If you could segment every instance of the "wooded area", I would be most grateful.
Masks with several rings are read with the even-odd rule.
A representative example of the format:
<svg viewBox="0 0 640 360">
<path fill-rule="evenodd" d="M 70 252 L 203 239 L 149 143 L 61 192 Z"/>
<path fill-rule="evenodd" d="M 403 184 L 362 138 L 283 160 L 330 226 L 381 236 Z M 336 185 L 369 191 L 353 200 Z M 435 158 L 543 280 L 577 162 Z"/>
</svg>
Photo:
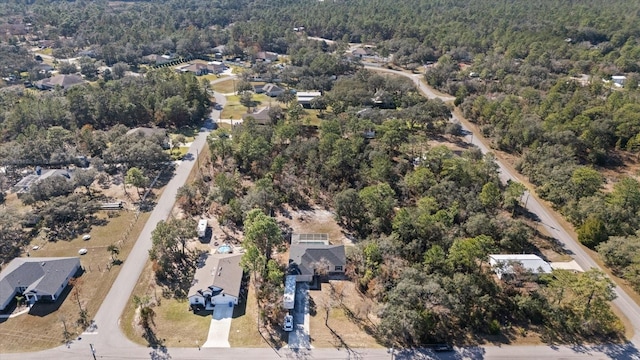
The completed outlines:
<svg viewBox="0 0 640 360">
<path fill-rule="evenodd" d="M 421 73 L 430 85 L 455 97 L 454 105 L 491 140 L 494 148 L 518 157 L 516 168 L 534 184 L 539 195 L 550 202 L 576 227 L 581 243 L 598 250 L 607 265 L 640 291 L 640 259 L 637 255 L 640 220 L 640 184 L 634 169 L 620 178 L 606 179 L 603 170 L 618 170 L 640 152 L 640 26 L 638 1 L 550 1 L 361 0 L 337 2 L 308 0 L 132 1 L 11 1 L 0 8 L 0 74 L 9 83 L 37 81 L 50 75 L 28 48 L 49 50 L 59 73 L 80 73 L 92 83 L 43 93 L 16 85 L 0 92 L 0 165 L 7 167 L 0 177 L 0 194 L 18 179 L 16 168 L 72 164 L 81 156 L 90 157 L 95 168 L 108 174 L 129 174 L 127 183 L 147 184 L 148 175 L 170 159 L 161 138 L 125 135 L 129 128 L 146 125 L 174 128 L 199 124 L 209 107 L 209 82 L 162 67 L 148 55 L 164 55 L 176 60 L 222 56 L 224 60 L 252 64 L 237 86 L 243 106 L 252 107 L 250 76 L 256 75 L 292 89 L 323 91 L 310 107 L 319 112 L 320 126 L 312 126 L 290 91 L 278 97 L 265 126 L 247 118 L 241 126 L 213 131 L 208 143 L 212 158 L 202 176 L 179 190 L 178 205 L 190 216 L 212 208 L 224 226 L 245 228 L 249 256 L 244 265 L 260 283 L 258 287 L 275 320 L 279 315 L 276 304 L 282 270 L 271 257 L 271 250 L 280 246 L 270 214 L 283 210 L 285 205 L 300 209 L 315 203 L 333 209 L 339 222 L 357 243 L 349 255 L 348 273 L 363 293 L 383 305 L 375 333 L 383 343 L 417 345 L 475 334 L 487 335 L 533 329 L 549 341 L 572 341 L 588 338 L 619 338 L 623 327 L 607 303 L 614 298 L 611 282 L 600 272 L 573 273 L 561 271 L 535 278 L 523 271 L 515 282 L 497 282 L 487 263 L 487 254 L 538 252 L 532 240 L 545 237 L 530 225 L 522 206 L 523 184 L 500 184 L 494 159 L 474 148 L 453 151 L 445 146 L 429 146 L 434 138 L 459 144 L 460 126 L 449 122 L 452 107 L 439 100 L 425 100 L 408 79 L 383 76 L 362 69 L 361 59 L 345 56 L 350 43 L 368 43 L 386 66 L 398 66 Z M 86 172 L 71 183 L 55 180 L 39 182 L 23 199 L 62 239 L 89 227 L 96 204 L 87 183 L 100 175 Z M 155 231 L 152 254 L 157 277 L 179 296 L 190 276 L 190 264 L 195 256 L 178 240 L 188 237 L 192 223 L 165 223 Z M 19 255 L 29 238 L 9 211 L 0 215 L 3 261 Z M 255 60 L 261 50 L 288 55 L 281 69 Z M 270 231 L 264 239 L 251 232 L 256 223 Z M 306 39 L 306 35 L 331 39 L 334 43 Z M 112 66 L 98 77 L 97 65 Z M 625 76 L 624 83 L 613 83 L 613 75 Z M 76 65 L 56 59 L 78 57 Z M 125 76 L 130 69 L 142 76 Z"/>
</svg>

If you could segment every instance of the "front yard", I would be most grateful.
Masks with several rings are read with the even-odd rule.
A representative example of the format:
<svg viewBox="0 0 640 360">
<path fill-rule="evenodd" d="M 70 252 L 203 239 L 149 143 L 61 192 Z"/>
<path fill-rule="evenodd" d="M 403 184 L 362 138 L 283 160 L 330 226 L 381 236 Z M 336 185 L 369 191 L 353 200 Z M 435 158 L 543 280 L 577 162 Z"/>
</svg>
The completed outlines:
<svg viewBox="0 0 640 360">
<path fill-rule="evenodd" d="M 126 241 L 119 243 L 120 250 L 119 259 L 126 259 L 131 249 L 148 218 L 150 213 L 141 213 L 136 221 L 133 212 L 121 211 L 118 216 L 109 219 L 108 225 L 93 227 L 90 241 L 83 241 L 81 236 L 70 241 L 49 242 L 35 239 L 30 246 L 30 256 L 35 257 L 67 257 L 78 256 L 79 248 L 86 248 L 89 252 L 81 257 L 81 264 L 86 273 L 79 277 L 80 284 L 77 288 L 83 309 L 87 310 L 89 319 L 93 318 L 119 272 L 120 266 L 107 267 L 111 261 L 111 253 L 106 250 L 108 246 L 117 242 L 127 233 Z M 36 351 L 54 347 L 64 343 L 64 325 L 72 338 L 85 330 L 77 325 L 80 309 L 70 286 L 62 294 L 60 300 L 50 305 L 36 305 L 32 310 L 32 314 L 25 314 L 9 319 L 0 319 L 0 353 Z M 103 211 L 99 216 L 106 219 L 108 215 Z M 38 250 L 33 250 L 33 246 L 39 246 Z"/>
</svg>

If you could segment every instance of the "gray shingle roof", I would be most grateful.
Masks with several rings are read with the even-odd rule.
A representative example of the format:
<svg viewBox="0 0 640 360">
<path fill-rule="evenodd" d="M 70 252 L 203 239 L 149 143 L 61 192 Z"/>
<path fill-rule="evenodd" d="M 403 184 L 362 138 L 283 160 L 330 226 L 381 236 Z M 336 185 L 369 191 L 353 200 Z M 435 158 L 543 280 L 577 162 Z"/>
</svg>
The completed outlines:
<svg viewBox="0 0 640 360">
<path fill-rule="evenodd" d="M 344 245 L 328 245 L 309 243 L 291 245 L 290 252 L 290 262 L 295 263 L 298 267 L 299 271 L 299 275 L 313 275 L 314 273 L 313 265 L 323 259 L 327 260 L 333 267 L 338 266 L 344 266 L 346 262 L 346 258 Z"/>
<path fill-rule="evenodd" d="M 80 266 L 80 260 L 78 257 L 58 258 L 34 258 L 17 258 L 10 262 L 7 267 L 0 272 L 0 304 L 4 304 L 14 296 L 16 288 L 22 287 L 26 287 L 25 293 L 30 292 L 34 292 L 40 295 L 50 295 L 55 294 L 71 273 Z"/>
<path fill-rule="evenodd" d="M 242 254 L 215 254 L 206 254 L 200 261 L 200 265 L 196 270 L 191 288 L 188 293 L 188 297 L 197 294 L 202 290 L 204 290 L 211 286 L 223 289 L 222 291 L 228 295 L 239 297 L 243 273 L 243 269 L 240 265 Z"/>
</svg>

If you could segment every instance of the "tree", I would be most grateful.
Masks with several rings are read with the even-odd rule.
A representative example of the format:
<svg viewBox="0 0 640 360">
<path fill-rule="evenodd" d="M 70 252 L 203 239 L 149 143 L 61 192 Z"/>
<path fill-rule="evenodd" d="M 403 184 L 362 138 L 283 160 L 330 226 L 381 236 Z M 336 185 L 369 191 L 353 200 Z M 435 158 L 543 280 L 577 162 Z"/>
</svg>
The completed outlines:
<svg viewBox="0 0 640 360">
<path fill-rule="evenodd" d="M 93 195 L 91 191 L 91 186 L 99 173 L 95 169 L 91 168 L 92 169 L 79 169 L 75 171 L 73 178 L 74 183 L 76 187 L 84 187 L 88 196 L 92 198 Z"/>
<path fill-rule="evenodd" d="M 578 199 L 589 196 L 595 195 L 600 189 L 604 180 L 601 174 L 596 170 L 590 167 L 581 166 L 576 168 L 573 172 L 571 178 L 572 191 L 574 198 Z"/>
<path fill-rule="evenodd" d="M 358 193 L 355 189 L 350 188 L 345 190 L 344 190 L 335 195 L 334 200 L 334 207 L 337 220 L 342 224 L 345 224 L 349 228 L 361 232 L 366 219 L 366 214 L 364 205 Z"/>
<path fill-rule="evenodd" d="M 241 94 L 240 99 L 240 103 L 247 108 L 247 113 L 251 113 L 251 108 L 254 107 L 254 102 L 252 97 L 252 93 L 248 91 L 246 91 Z"/>
<path fill-rule="evenodd" d="M 125 178 L 125 183 L 133 186 L 137 188 L 137 191 L 141 201 L 144 191 L 149 183 L 149 179 L 143 173 L 140 169 L 136 167 L 131 167 L 127 172 Z"/>
<path fill-rule="evenodd" d="M 526 189 L 521 183 L 513 181 L 508 181 L 507 187 L 504 194 L 504 199 L 503 204 L 506 209 L 510 209 L 514 213 L 517 208 L 520 204 L 521 199 Z"/>
<path fill-rule="evenodd" d="M 380 184 L 368 186 L 364 188 L 359 192 L 359 196 L 365 209 L 370 223 L 375 231 L 382 233 L 388 232 L 391 228 L 391 221 L 394 213 L 395 199 L 395 191 L 386 183 L 382 183 Z"/>
<path fill-rule="evenodd" d="M 603 221 L 595 217 L 589 216 L 585 221 L 577 230 L 578 238 L 581 243 L 586 246 L 593 249 L 594 248 L 601 243 L 607 240 L 608 236 L 607 230 Z"/>
<path fill-rule="evenodd" d="M 500 203 L 501 199 L 501 195 L 500 188 L 493 182 L 487 182 L 482 188 L 482 190 L 479 195 L 480 200 L 483 205 L 484 206 L 489 209 L 494 209 L 498 207 Z"/>
<path fill-rule="evenodd" d="M 111 256 L 112 263 L 116 263 L 117 261 L 117 257 L 120 252 L 120 248 L 116 245 L 115 244 L 111 244 L 107 247 L 107 251 L 110 252 Z"/>
<path fill-rule="evenodd" d="M 244 232 L 245 236 L 244 240 L 247 244 L 255 246 L 259 251 L 267 260 L 271 259 L 273 249 L 284 244 L 284 238 L 278 225 L 275 219 L 266 215 L 261 209 L 255 209 L 248 212 L 246 215 Z"/>
</svg>

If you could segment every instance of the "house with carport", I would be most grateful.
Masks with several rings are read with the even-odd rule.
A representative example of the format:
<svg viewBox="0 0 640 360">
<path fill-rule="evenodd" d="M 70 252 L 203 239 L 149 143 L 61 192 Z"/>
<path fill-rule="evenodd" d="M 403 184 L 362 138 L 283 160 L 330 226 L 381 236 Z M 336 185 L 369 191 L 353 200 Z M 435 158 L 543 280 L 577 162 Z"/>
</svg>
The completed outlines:
<svg viewBox="0 0 640 360">
<path fill-rule="evenodd" d="M 345 274 L 346 262 L 345 245 L 330 245 L 327 234 L 292 234 L 291 246 L 289 256 L 288 275 L 294 275 L 297 282 L 305 282 L 310 284 L 312 288 L 318 287 L 320 281 L 333 278 L 343 278 Z"/>
</svg>

